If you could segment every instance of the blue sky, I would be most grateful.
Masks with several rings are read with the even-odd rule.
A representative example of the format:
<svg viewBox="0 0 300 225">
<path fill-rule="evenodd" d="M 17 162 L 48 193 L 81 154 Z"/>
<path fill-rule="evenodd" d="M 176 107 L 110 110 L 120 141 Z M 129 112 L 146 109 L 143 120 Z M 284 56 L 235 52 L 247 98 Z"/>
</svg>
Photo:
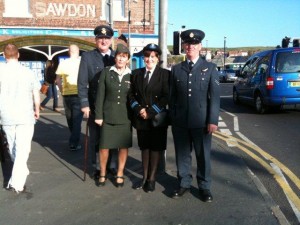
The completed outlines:
<svg viewBox="0 0 300 225">
<path fill-rule="evenodd" d="M 202 43 L 204 47 L 223 47 L 224 43 L 224 36 L 226 36 L 226 47 L 233 47 L 269 46 L 275 46 L 280 44 L 283 37 L 287 36 L 300 38 L 300 0 L 168 0 L 168 38 L 167 42 L 169 46 L 173 44 L 173 32 L 180 30 L 182 25 L 186 25 L 186 29 L 201 29 L 207 34 Z M 158 23 L 158 12 L 159 0 L 156 0 L 156 23 Z M 158 26 L 156 26 L 156 33 L 158 33 Z"/>
</svg>

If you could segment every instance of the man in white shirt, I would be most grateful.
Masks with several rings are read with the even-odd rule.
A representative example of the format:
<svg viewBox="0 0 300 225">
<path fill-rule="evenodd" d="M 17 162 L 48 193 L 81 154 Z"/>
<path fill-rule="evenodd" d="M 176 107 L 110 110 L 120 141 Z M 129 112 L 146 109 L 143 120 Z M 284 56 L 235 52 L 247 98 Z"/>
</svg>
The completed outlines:
<svg viewBox="0 0 300 225">
<path fill-rule="evenodd" d="M 0 118 L 2 127 L 7 137 L 8 146 L 11 159 L 14 163 L 11 176 L 6 188 L 8 190 L 13 190 L 18 193 L 24 191 L 25 184 L 29 171 L 27 163 L 31 149 L 31 143 L 34 131 L 34 124 L 39 117 L 40 95 L 39 91 L 40 87 L 40 84 L 37 78 L 31 70 L 19 64 L 18 60 L 19 54 L 18 48 L 13 44 L 7 44 L 4 48 L 4 56 L 6 60 L 5 64 L 1 65 L 0 74 Z"/>
</svg>

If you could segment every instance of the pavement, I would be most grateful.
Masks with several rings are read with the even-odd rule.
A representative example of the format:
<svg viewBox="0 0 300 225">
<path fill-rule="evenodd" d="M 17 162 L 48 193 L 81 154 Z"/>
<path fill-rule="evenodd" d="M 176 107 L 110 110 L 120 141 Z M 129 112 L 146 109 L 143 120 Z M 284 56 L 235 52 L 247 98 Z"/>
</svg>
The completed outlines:
<svg viewBox="0 0 300 225">
<path fill-rule="evenodd" d="M 125 186 L 117 189 L 112 182 L 114 178 L 110 176 L 104 187 L 97 187 L 92 177 L 93 169 L 90 162 L 85 182 L 83 177 L 84 159 L 84 149 L 72 153 L 68 148 L 68 142 L 69 132 L 64 115 L 51 111 L 47 108 L 42 114 L 35 127 L 32 149 L 28 162 L 30 173 L 26 183 L 28 192 L 17 194 L 1 188 L 0 193 L 0 224 L 15 225 L 51 225 L 55 224 L 64 225 L 94 225 L 98 224 L 105 225 L 161 225 L 248 225 L 269 225 L 288 224 L 280 210 L 274 203 L 255 175 L 250 172 L 241 158 L 232 150 L 214 136 L 212 146 L 212 192 L 214 199 L 212 203 L 204 203 L 199 198 L 195 176 L 195 160 L 193 164 L 193 181 L 191 191 L 179 199 L 172 199 L 171 195 L 177 186 L 175 156 L 172 135 L 169 127 L 168 142 L 165 171 L 157 176 L 156 190 L 151 193 L 146 193 L 142 190 L 133 190 L 131 186 L 142 177 L 141 158 L 137 144 L 135 131 L 133 137 L 134 145 L 129 151 L 125 174 Z M 82 124 L 82 141 L 83 143 L 86 125 L 85 120 Z M 1 176 L 0 183 L 4 182 Z"/>
</svg>

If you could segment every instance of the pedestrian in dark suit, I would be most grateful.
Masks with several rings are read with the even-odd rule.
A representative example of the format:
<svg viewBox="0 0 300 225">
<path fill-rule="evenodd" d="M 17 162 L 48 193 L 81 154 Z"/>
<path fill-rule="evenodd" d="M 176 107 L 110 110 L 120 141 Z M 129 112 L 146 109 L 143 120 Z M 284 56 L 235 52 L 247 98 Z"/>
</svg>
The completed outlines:
<svg viewBox="0 0 300 225">
<path fill-rule="evenodd" d="M 170 111 L 172 130 L 174 141 L 176 156 L 176 162 L 178 171 L 179 189 L 175 191 L 172 197 L 177 198 L 183 196 L 190 188 L 192 180 L 191 169 L 192 159 L 191 155 L 192 149 L 194 146 L 197 164 L 197 172 L 196 176 L 199 189 L 200 198 L 205 202 L 211 202 L 213 198 L 210 190 L 211 186 L 211 172 L 210 155 L 211 149 L 212 133 L 218 129 L 218 120 L 220 104 L 220 97 L 219 82 L 216 65 L 201 58 L 199 54 L 202 46 L 201 42 L 205 35 L 201 30 L 192 29 L 182 32 L 181 36 L 187 60 L 172 67 L 170 82 Z"/>
<path fill-rule="evenodd" d="M 115 179 L 115 183 L 116 187 L 122 187 L 124 184 L 124 170 L 128 154 L 128 148 L 132 146 L 132 130 L 128 110 L 128 100 L 127 95 L 130 88 L 130 81 L 131 71 L 127 66 L 130 57 L 130 53 L 127 47 L 121 44 L 118 44 L 115 56 L 115 65 L 111 67 L 107 67 L 102 71 L 99 84 L 96 101 L 96 114 L 95 121 L 101 128 L 100 142 L 99 146 L 100 164 L 100 172 L 101 170 L 99 181 L 97 181 L 97 186 L 104 186 L 107 178 L 106 173 L 106 168 L 108 157 L 108 150 L 114 148 L 119 149 L 118 156 L 118 170 Z"/>
<path fill-rule="evenodd" d="M 159 127 L 153 127 L 152 122 L 151 122 L 155 115 L 166 108 L 168 102 L 169 84 L 169 71 L 159 67 L 159 57 L 161 53 L 160 47 L 155 44 L 148 44 L 143 50 L 144 60 L 146 67 L 134 70 L 131 81 L 132 87 L 129 94 L 130 105 L 133 111 L 133 117 L 132 122 L 137 131 L 138 145 L 142 152 L 143 178 L 141 182 L 133 185 L 134 190 L 142 188 L 147 192 L 152 192 L 155 188 L 155 176 L 162 151 L 166 150 L 167 136 L 167 126 Z"/>
<path fill-rule="evenodd" d="M 115 52 L 110 48 L 112 43 L 112 39 L 114 32 L 112 28 L 108 26 L 104 25 L 100 25 L 95 28 L 94 31 L 96 46 L 94 50 L 82 53 L 79 69 L 78 78 L 78 95 L 80 99 L 81 105 L 81 109 L 84 114 L 83 117 L 88 118 L 89 130 L 89 150 L 93 165 L 95 165 L 96 169 L 93 177 L 97 180 L 99 179 L 100 171 L 98 158 L 99 145 L 100 129 L 98 125 L 94 122 L 95 118 L 95 102 L 98 85 L 99 78 L 102 71 L 106 66 L 111 66 L 115 64 L 114 57 Z M 117 150 L 111 150 L 111 163 L 110 168 L 114 174 L 117 166 Z"/>
</svg>

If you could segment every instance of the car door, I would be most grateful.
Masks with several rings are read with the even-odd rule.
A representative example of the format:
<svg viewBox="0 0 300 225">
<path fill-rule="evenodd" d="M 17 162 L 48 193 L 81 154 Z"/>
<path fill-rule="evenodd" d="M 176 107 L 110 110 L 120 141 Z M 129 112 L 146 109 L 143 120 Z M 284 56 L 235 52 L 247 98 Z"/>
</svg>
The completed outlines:
<svg viewBox="0 0 300 225">
<path fill-rule="evenodd" d="M 266 80 L 267 74 L 269 71 L 269 66 L 271 55 L 271 54 L 265 56 L 257 58 L 252 64 L 252 68 L 246 83 L 245 86 L 245 96 L 246 94 L 248 100 L 250 101 L 254 101 L 255 96 L 255 92 L 261 94 L 263 99 L 266 95 Z"/>
<path fill-rule="evenodd" d="M 257 61 L 259 57 L 255 57 L 246 62 L 245 66 L 242 69 L 239 77 L 235 84 L 238 94 L 239 98 L 243 100 L 250 101 L 251 99 L 251 79 L 253 76 L 255 64 Z"/>
</svg>

